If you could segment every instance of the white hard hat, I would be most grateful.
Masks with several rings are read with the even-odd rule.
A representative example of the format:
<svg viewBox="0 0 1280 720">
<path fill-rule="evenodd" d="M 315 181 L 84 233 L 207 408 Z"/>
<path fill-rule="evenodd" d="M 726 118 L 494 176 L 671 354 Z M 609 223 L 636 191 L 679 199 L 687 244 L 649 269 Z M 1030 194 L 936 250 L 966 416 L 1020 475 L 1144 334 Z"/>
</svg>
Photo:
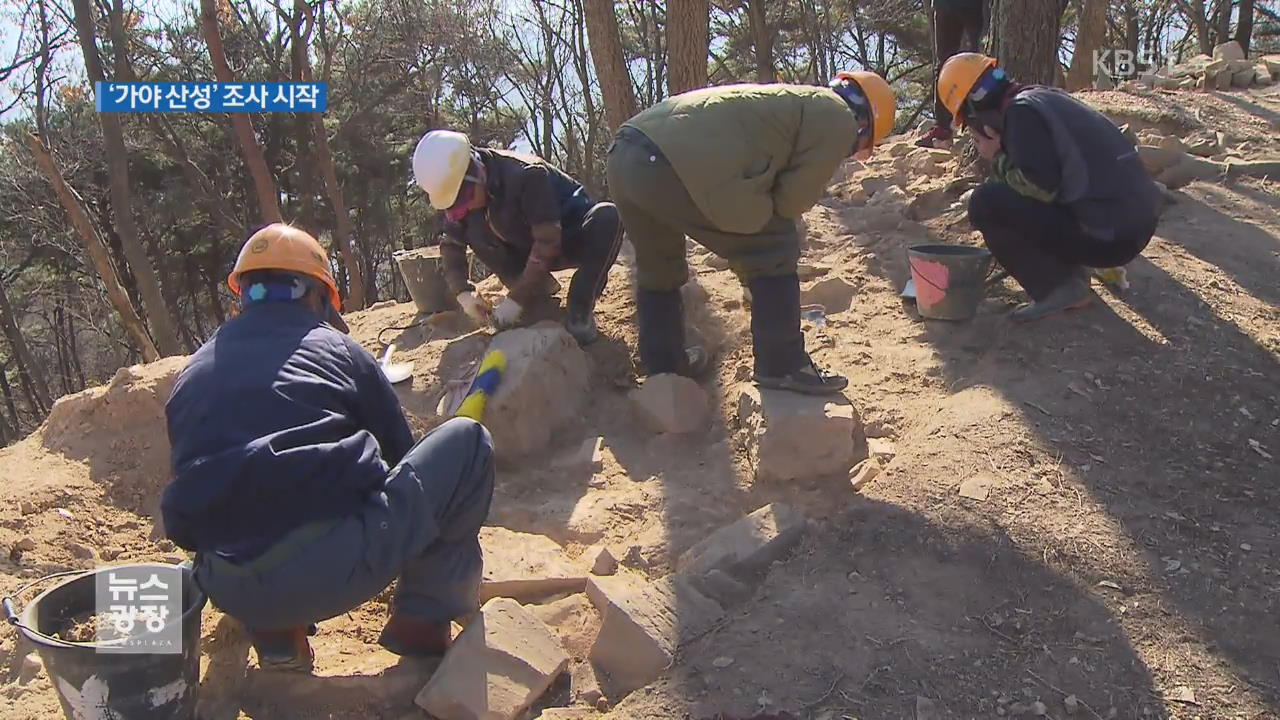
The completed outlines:
<svg viewBox="0 0 1280 720">
<path fill-rule="evenodd" d="M 428 194 L 431 205 L 438 210 L 446 210 L 454 204 L 473 158 L 472 145 L 465 134 L 444 130 L 435 130 L 427 133 L 416 146 L 412 160 L 413 171 L 417 184 Z"/>
</svg>

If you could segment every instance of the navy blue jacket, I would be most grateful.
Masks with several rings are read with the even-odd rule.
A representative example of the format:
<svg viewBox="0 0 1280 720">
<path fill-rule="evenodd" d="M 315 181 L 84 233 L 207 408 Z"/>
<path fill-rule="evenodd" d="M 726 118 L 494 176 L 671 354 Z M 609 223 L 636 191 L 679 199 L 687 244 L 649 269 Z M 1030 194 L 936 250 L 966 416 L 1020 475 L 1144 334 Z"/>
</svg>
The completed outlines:
<svg viewBox="0 0 1280 720">
<path fill-rule="evenodd" d="M 347 335 L 326 324 L 306 306 L 296 302 L 271 302 L 247 307 L 242 314 L 224 324 L 192 357 L 178 378 L 166 407 L 174 479 L 163 494 L 162 511 L 167 536 L 184 549 L 218 554 L 238 563 L 255 558 L 282 536 L 305 524 L 355 513 L 369 495 L 382 489 L 390 466 L 397 464 L 414 443 L 397 397 L 372 356 Z"/>
</svg>

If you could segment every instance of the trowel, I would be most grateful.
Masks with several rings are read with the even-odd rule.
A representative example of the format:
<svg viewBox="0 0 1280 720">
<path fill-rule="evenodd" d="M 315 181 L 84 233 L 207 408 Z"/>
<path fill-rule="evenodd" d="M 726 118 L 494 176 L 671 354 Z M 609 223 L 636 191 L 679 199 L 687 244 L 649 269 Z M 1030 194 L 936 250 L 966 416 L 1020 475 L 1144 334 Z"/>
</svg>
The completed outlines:
<svg viewBox="0 0 1280 720">
<path fill-rule="evenodd" d="M 391 359 L 395 349 L 394 343 L 387 346 L 380 363 L 380 367 L 384 375 L 389 382 L 394 385 L 409 379 L 413 374 L 413 367 L 412 363 L 398 363 L 392 364 Z"/>
</svg>

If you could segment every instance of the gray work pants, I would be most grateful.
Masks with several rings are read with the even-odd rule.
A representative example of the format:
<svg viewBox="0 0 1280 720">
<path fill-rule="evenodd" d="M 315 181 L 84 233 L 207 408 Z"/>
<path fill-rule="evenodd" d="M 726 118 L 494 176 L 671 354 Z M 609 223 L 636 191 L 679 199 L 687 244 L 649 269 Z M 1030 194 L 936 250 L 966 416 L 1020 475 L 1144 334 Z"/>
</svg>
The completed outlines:
<svg viewBox="0 0 1280 720">
<path fill-rule="evenodd" d="M 350 515 L 336 521 L 306 526 L 285 537 L 258 560 L 236 566 L 208 553 L 196 556 L 195 579 L 217 607 L 253 629 L 287 629 L 310 624 L 348 612 L 374 596 L 399 577 L 392 611 L 429 621 L 442 622 L 461 617 L 476 609 L 483 564 L 477 535 L 489 512 L 494 483 L 493 448 L 488 431 L 481 424 L 461 417 L 446 422 L 419 441 L 390 473 L 384 487 Z"/>
</svg>

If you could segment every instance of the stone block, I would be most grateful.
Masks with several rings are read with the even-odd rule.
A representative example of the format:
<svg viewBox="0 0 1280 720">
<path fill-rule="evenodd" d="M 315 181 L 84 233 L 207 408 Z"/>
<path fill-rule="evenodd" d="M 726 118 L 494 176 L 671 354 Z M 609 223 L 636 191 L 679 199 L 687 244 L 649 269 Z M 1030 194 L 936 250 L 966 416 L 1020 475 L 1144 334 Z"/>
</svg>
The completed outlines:
<svg viewBox="0 0 1280 720">
<path fill-rule="evenodd" d="M 484 572 L 480 592 L 481 602 L 498 597 L 512 598 L 526 602 L 559 593 L 583 591 L 587 572 L 568 559 L 559 545 L 545 536 L 522 533 L 499 527 L 483 527 L 480 534 L 480 541 L 484 559 Z"/>
<path fill-rule="evenodd" d="M 630 396 L 641 420 L 653 431 L 669 433 L 687 433 L 706 428 L 710 402 L 707 394 L 694 380 L 675 374 L 668 373 L 648 377 L 640 388 L 632 392 Z"/>
<path fill-rule="evenodd" d="M 803 537 L 807 526 L 805 516 L 784 503 L 773 503 L 763 507 L 731 524 L 719 529 L 688 550 L 680 557 L 678 565 L 681 573 L 689 575 L 701 575 L 713 570 L 719 570 L 744 575 L 764 570 L 773 562 L 781 559 L 793 549 Z"/>
<path fill-rule="evenodd" d="M 508 364 L 497 392 L 488 400 L 484 420 L 492 435 L 497 454 L 504 459 L 520 457 L 545 449 L 560 431 L 579 420 L 588 395 L 590 378 L 587 356 L 559 323 L 541 323 L 530 328 L 522 328 L 499 333 L 489 346 L 489 350 L 503 350 Z"/>
<path fill-rule="evenodd" d="M 844 398 L 815 397 L 782 391 L 763 389 L 744 384 L 738 390 L 738 421 L 747 434 L 747 450 L 759 480 L 790 480 L 846 472 L 859 460 L 865 457 L 866 442 L 860 418 L 855 408 Z"/>
</svg>

